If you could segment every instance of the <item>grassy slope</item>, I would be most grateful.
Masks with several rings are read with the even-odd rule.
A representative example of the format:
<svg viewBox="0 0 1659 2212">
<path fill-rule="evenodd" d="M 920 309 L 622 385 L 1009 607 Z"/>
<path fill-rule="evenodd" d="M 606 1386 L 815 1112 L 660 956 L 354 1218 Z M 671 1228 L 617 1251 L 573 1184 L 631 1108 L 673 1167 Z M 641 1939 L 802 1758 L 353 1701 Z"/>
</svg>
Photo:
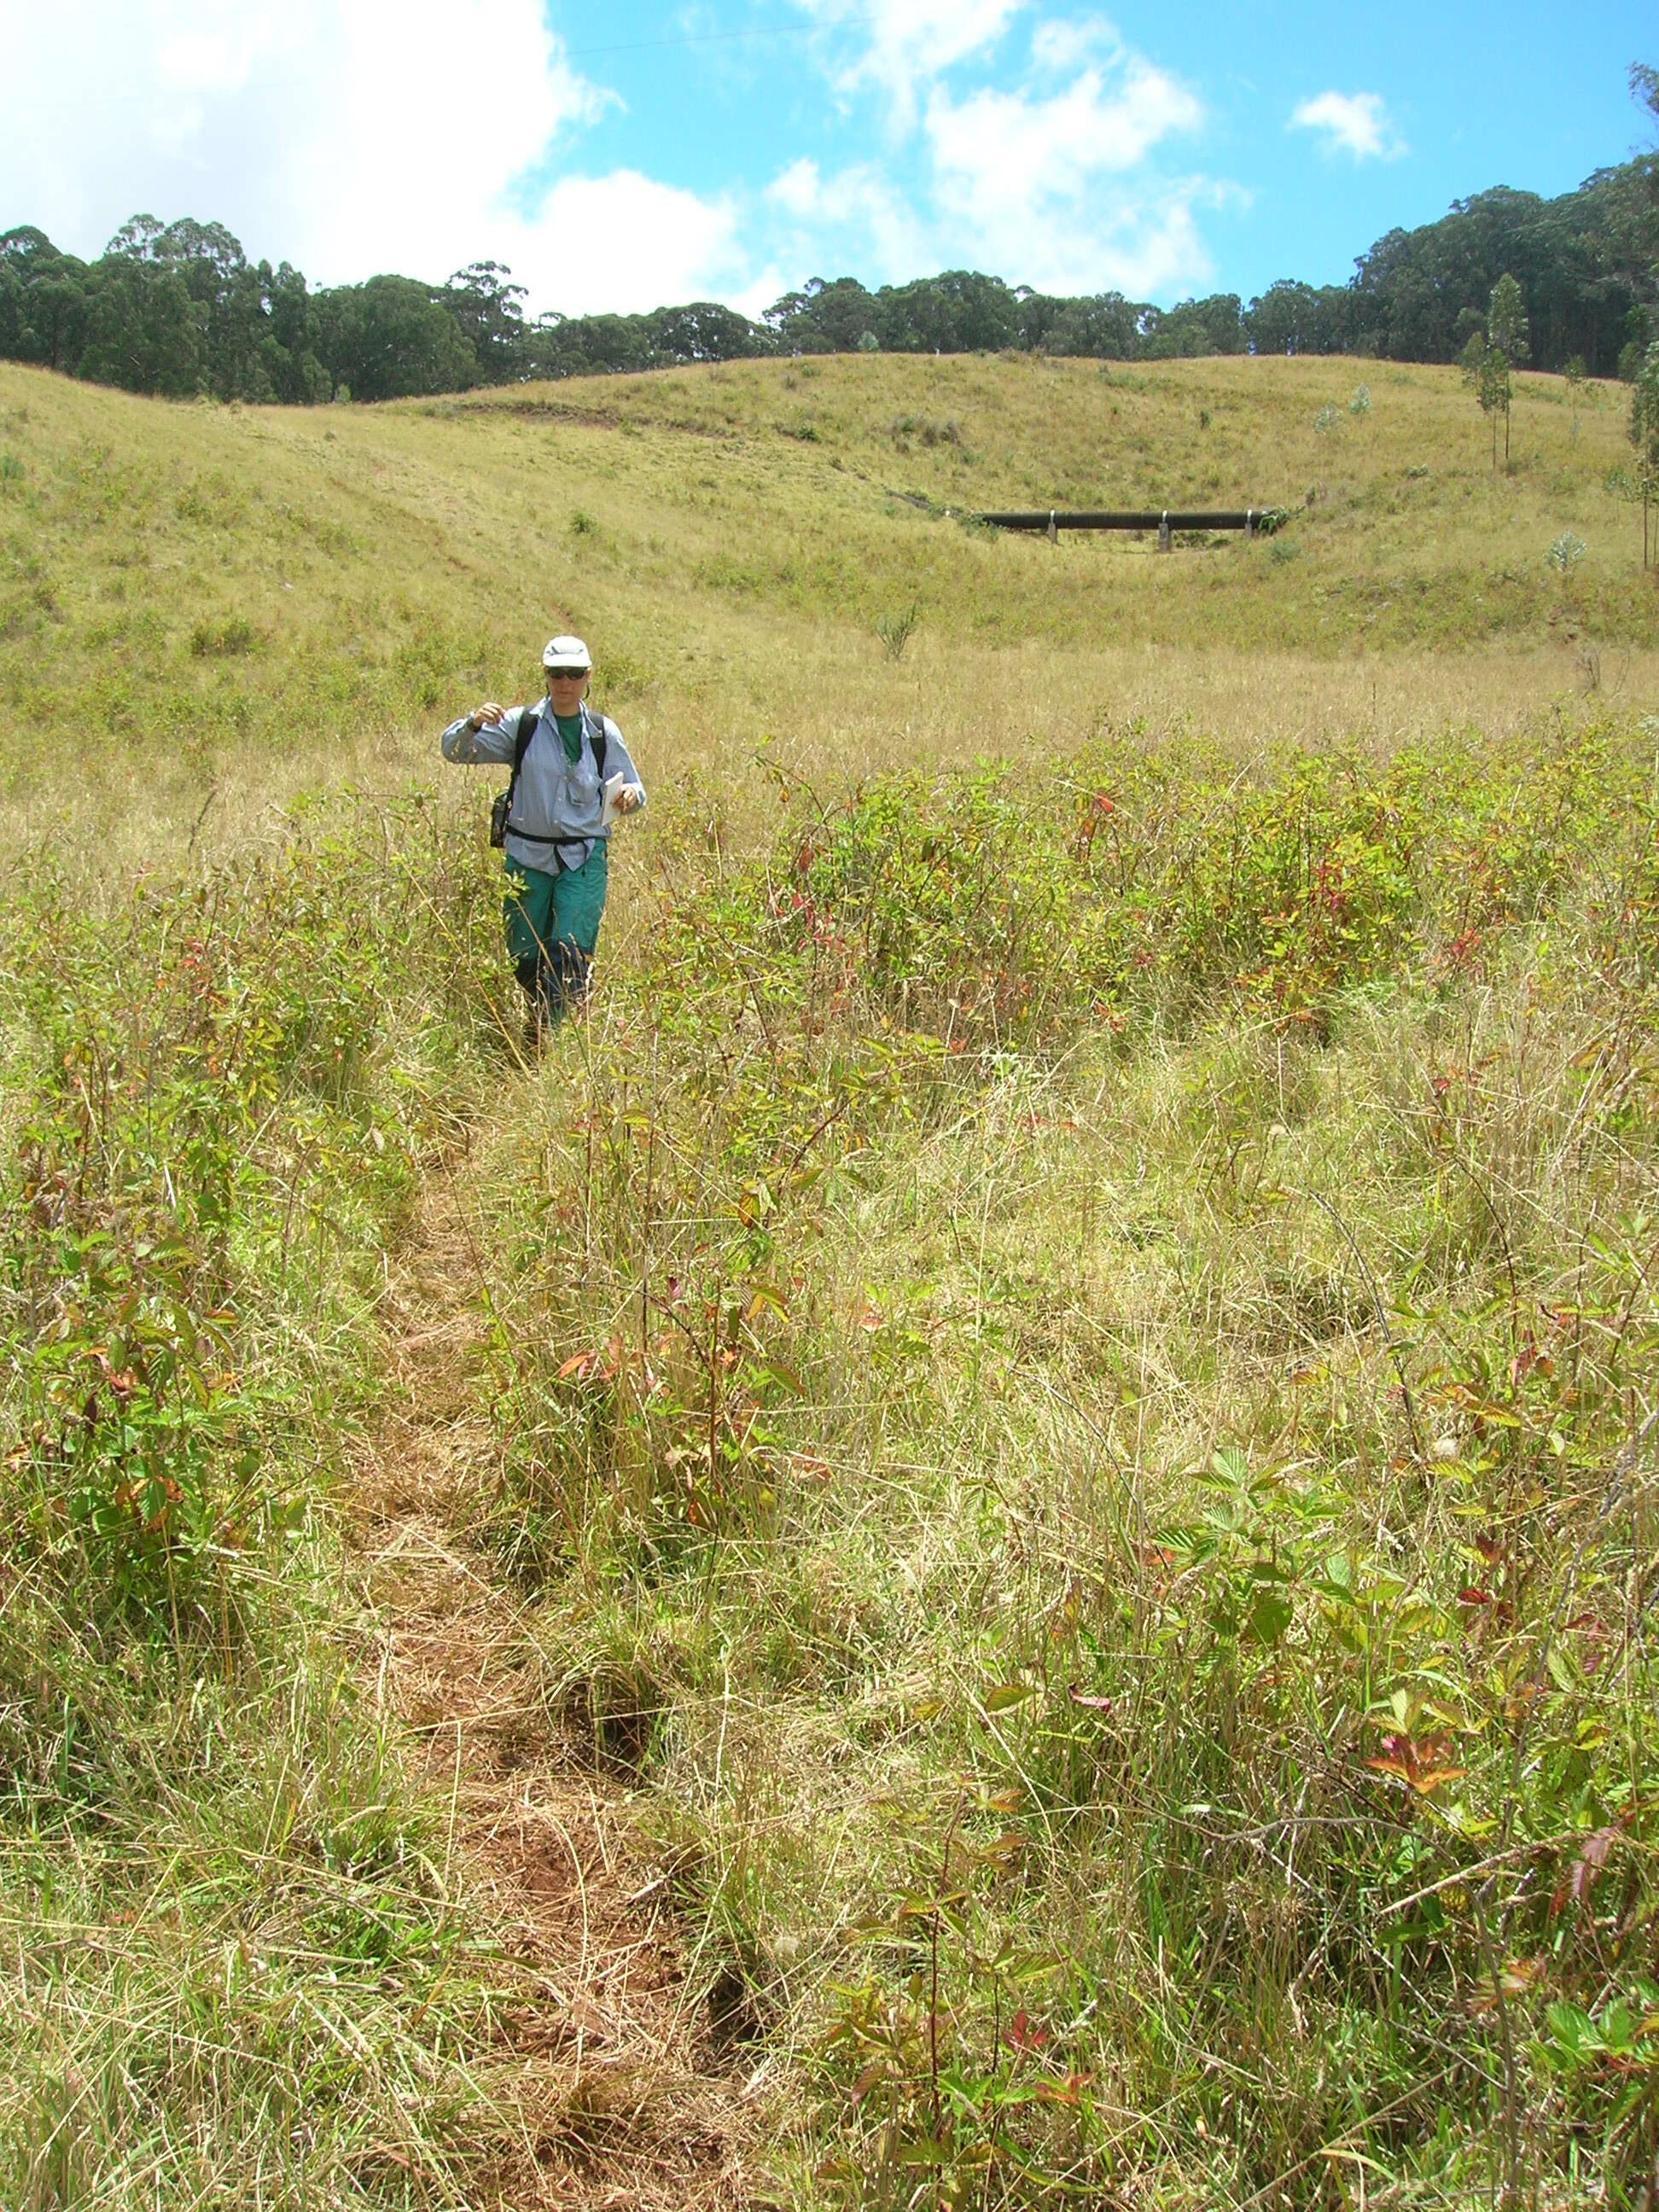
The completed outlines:
<svg viewBox="0 0 1659 2212">
<path fill-rule="evenodd" d="M 96 823 L 131 863 L 193 820 L 210 782 L 218 792 L 204 836 L 241 840 L 268 799 L 345 774 L 380 788 L 425 757 L 431 721 L 478 687 L 532 681 L 534 640 L 571 622 L 603 643 L 605 692 L 647 746 L 731 773 L 767 727 L 813 767 L 890 757 L 902 744 L 933 756 L 1023 745 L 1032 722 L 1085 734 L 1103 714 L 1167 727 L 1185 714 L 1242 741 L 1370 716 L 1382 734 L 1475 714 L 1487 726 L 1593 680 L 1640 684 L 1656 636 L 1634 511 L 1603 482 L 1627 457 L 1620 391 L 1591 389 L 1577 422 L 1556 380 L 1520 379 L 1512 474 L 1492 475 L 1480 416 L 1449 372 L 1376 367 L 1369 415 L 1348 415 L 1352 364 L 1200 362 L 1111 377 L 1078 362 L 860 360 L 735 367 L 385 410 L 286 414 L 160 407 L 14 369 L 0 369 L 1 702 L 12 725 L 37 734 L 6 766 L 11 840 L 73 816 L 77 842 Z M 888 488 L 953 505 L 1236 498 L 1285 501 L 1297 516 L 1284 539 L 1158 559 L 1148 545 L 1112 538 L 1043 543 L 975 536 L 886 496 Z M 873 626 L 915 605 L 921 625 L 902 665 L 888 665 Z M 116 736 L 89 795 L 77 756 L 101 725 Z M 1544 559 L 1565 530 L 1589 549 L 1565 580 Z"/>
<path fill-rule="evenodd" d="M 1352 416 L 1352 363 L 1192 363 L 1132 375 L 1023 360 L 742 366 L 369 412 L 163 409 L 0 370 L 0 683 L 17 890 L 7 1006 L 8 1127 L 40 1130 L 114 1241 L 182 1215 L 186 1292 L 230 1296 L 239 1368 L 273 1396 L 210 1384 L 216 1439 L 253 1428 L 280 1498 L 327 1496 L 330 1407 L 372 1397 L 372 1300 L 380 1243 L 454 1101 L 483 1105 L 501 1454 L 474 1534 L 524 1584 L 553 1680 L 653 1717 L 647 1816 L 664 1832 L 698 1954 L 736 1975 L 802 2197 L 898 2200 L 943 2159 L 952 2202 L 1014 2193 L 1034 2172 L 1240 2203 L 1281 2179 L 1293 2203 L 1345 2186 L 1343 2158 L 1374 2160 L 1372 2191 L 1454 2203 L 1486 2186 L 1525 2118 L 1528 2156 L 1632 2175 L 1650 2153 L 1651 2061 L 1605 2057 L 1610 2007 L 1642 1996 L 1649 1768 L 1635 1461 L 1607 1486 L 1648 1407 L 1652 910 L 1639 904 L 1655 603 L 1630 510 L 1605 487 L 1625 458 L 1619 393 L 1586 401 L 1577 430 L 1549 380 L 1523 378 L 1512 473 L 1493 477 L 1474 406 L 1446 373 L 1377 368 Z M 5 2005 L 28 2058 L 0 2108 L 27 2202 L 246 2185 L 242 2137 L 271 2146 L 260 2188 L 402 2201 L 410 2157 L 439 2197 L 468 2170 L 453 2114 L 477 2099 L 483 1992 L 456 1963 L 454 1901 L 422 1875 L 435 1818 L 331 1685 L 350 1680 L 325 1516 L 299 1555 L 263 1524 L 199 1652 L 159 1599 L 149 1630 L 112 1626 L 84 1594 L 64 1610 L 64 1549 L 48 1518 L 7 1590 L 5 1898 L 24 1943 Z M 490 878 L 472 842 L 478 798 L 432 769 L 432 726 L 480 691 L 518 696 L 547 630 L 573 623 L 605 662 L 654 810 L 629 842 L 609 945 L 606 997 L 585 1036 L 523 1084 L 492 1054 Z M 1286 999 L 1237 980 L 1260 939 L 1207 950 L 1240 812 L 1310 745 L 1322 805 L 1349 786 L 1384 793 L 1352 864 L 1379 904 L 1374 960 L 1298 926 Z M 868 909 L 915 957 L 839 967 L 833 928 L 808 986 L 745 857 L 771 846 L 778 881 L 824 798 L 871 768 L 919 759 L 922 842 L 873 829 L 888 905 Z M 1161 886 L 1139 965 L 1091 861 L 1059 934 L 1004 975 L 986 826 L 1068 882 L 1073 795 L 965 796 L 935 773 L 1043 737 L 1079 786 L 1117 796 L 1126 851 Z M 13 1187 L 10 1421 L 57 1418 L 106 1316 L 87 1223 L 35 1229 Z M 1160 558 L 1115 539 L 1047 545 L 964 532 L 890 493 L 941 505 L 1285 498 L 1285 538 Z M 1454 1887 L 1449 1924 L 1401 1913 L 1423 1881 L 1514 1848 L 1517 1887 Z M 1364 870 L 1376 823 L 1423 801 L 1410 901 Z M 333 1972 L 364 2039 L 358 2079 L 298 1994 Z M 1464 1765 L 1475 1778 L 1449 1815 L 1366 1757 Z M 1611 1873 L 1581 1912 L 1539 1917 L 1587 1834 Z M 58 1368 L 32 1358 L 40 1298 L 79 1268 L 88 1310 L 62 1309 Z M 1582 2063 L 1549 2044 L 1551 2002 L 1589 2022 Z M 1415 1441 L 1396 1395 L 1389 1337 L 1413 1364 Z M 963 896 L 940 917 L 938 854 L 963 855 Z M 902 659 L 875 635 L 882 617 L 920 611 Z M 1589 550 L 1569 577 L 1543 554 L 1565 529 Z M 1473 853 L 1487 902 L 1472 921 L 1455 895 Z M 100 1930 L 88 1964 L 64 1970 L 63 1934 Z M 229 1244 L 202 1193 L 230 1177 Z"/>
</svg>

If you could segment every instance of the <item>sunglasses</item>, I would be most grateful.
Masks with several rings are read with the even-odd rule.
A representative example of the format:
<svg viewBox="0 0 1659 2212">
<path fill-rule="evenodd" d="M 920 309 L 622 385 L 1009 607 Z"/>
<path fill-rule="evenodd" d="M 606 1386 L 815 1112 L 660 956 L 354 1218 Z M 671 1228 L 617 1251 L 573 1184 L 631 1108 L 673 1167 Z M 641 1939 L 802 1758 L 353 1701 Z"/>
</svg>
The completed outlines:
<svg viewBox="0 0 1659 2212">
<path fill-rule="evenodd" d="M 579 680 L 587 676 L 590 672 L 586 668 L 548 668 L 545 672 L 550 681 L 562 682 Z"/>
</svg>

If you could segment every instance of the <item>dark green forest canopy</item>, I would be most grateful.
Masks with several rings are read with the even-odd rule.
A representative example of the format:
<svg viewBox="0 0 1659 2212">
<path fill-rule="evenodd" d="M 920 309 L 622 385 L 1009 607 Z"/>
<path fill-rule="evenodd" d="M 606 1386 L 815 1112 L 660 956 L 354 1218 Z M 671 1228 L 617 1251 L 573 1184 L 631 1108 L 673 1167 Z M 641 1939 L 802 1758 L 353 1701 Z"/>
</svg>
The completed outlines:
<svg viewBox="0 0 1659 2212">
<path fill-rule="evenodd" d="M 719 303 L 698 302 L 634 315 L 524 316 L 522 291 L 501 264 L 476 262 L 439 287 L 392 274 L 315 291 L 290 264 L 252 263 L 223 225 L 135 216 L 90 264 L 58 250 L 38 228 L 0 234 L 0 356 L 148 394 L 299 404 L 343 398 L 375 401 L 529 380 L 780 355 L 867 349 L 911 352 L 1020 349 L 1127 362 L 1240 352 L 1352 354 L 1419 362 L 1451 362 L 1483 326 L 1493 287 L 1507 274 L 1521 286 L 1534 367 L 1629 375 L 1659 325 L 1659 155 L 1598 171 L 1576 191 L 1551 200 L 1501 186 L 1457 204 L 1436 223 L 1389 233 L 1359 258 L 1348 284 L 1318 287 L 1285 278 L 1248 303 L 1227 293 L 1162 308 L 1115 294 L 1059 298 L 973 271 L 952 271 L 871 292 L 854 278 L 817 279 L 779 300 L 757 323 Z"/>
</svg>

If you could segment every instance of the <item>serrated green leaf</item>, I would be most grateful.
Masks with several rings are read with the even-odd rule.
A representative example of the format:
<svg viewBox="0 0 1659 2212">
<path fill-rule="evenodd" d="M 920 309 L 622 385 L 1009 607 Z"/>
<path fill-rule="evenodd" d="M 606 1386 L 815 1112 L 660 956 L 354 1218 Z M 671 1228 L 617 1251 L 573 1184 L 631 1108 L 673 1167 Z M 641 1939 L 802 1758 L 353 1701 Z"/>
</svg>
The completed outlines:
<svg viewBox="0 0 1659 2212">
<path fill-rule="evenodd" d="M 1026 1682 L 1012 1681 L 994 1686 L 985 1693 L 981 1702 L 988 1713 L 1000 1713 L 1010 1709 L 1022 1702 L 1031 1694 L 1033 1686 Z"/>
</svg>

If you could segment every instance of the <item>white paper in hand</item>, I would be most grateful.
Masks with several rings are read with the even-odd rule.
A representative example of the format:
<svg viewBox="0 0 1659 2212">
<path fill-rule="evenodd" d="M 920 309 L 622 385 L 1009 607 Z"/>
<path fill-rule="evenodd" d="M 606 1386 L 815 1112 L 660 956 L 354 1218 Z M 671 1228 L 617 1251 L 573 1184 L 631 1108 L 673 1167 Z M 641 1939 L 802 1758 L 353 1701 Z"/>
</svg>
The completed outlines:
<svg viewBox="0 0 1659 2212">
<path fill-rule="evenodd" d="M 620 801 L 626 781 L 624 772 L 619 771 L 606 778 L 604 785 L 600 826 L 606 829 L 617 819 L 621 811 Z"/>
</svg>

